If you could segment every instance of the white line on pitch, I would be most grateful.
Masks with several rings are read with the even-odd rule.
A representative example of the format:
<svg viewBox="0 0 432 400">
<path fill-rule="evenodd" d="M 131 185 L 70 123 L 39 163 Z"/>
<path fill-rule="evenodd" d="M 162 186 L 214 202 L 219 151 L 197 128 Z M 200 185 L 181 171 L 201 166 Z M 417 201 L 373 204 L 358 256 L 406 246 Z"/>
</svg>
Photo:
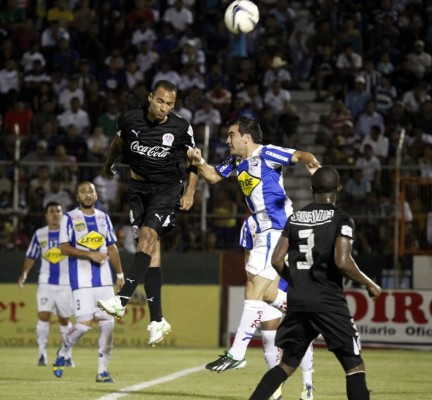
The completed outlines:
<svg viewBox="0 0 432 400">
<path fill-rule="evenodd" d="M 204 370 L 204 365 L 199 366 L 191 368 L 176 372 L 172 374 L 161 377 L 153 380 L 140 383 L 132 386 L 117 390 L 116 393 L 107 394 L 97 399 L 98 400 L 115 400 L 126 396 L 130 393 L 156 385 L 174 380 L 182 377 L 199 371 Z"/>
</svg>

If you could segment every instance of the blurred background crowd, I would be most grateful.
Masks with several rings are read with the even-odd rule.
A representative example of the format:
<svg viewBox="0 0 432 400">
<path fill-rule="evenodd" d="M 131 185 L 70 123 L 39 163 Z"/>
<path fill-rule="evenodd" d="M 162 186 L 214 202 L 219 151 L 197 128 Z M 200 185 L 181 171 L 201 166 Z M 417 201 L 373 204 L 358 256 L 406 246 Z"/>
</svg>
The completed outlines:
<svg viewBox="0 0 432 400">
<path fill-rule="evenodd" d="M 327 105 L 314 141 L 325 148 L 320 161 L 340 168 L 345 183 L 340 205 L 358 217 L 359 233 L 357 244 L 359 253 L 387 253 L 393 250 L 394 215 L 398 213 L 406 222 L 405 238 L 411 249 L 432 249 L 432 185 L 418 178 L 432 178 L 432 1 L 410 0 L 308 0 L 304 1 L 259 0 L 260 23 L 251 34 L 235 36 L 228 32 L 222 20 L 227 0 L 4 0 L 0 12 L 0 128 L 2 145 L 0 151 L 0 248 L 25 248 L 34 230 L 44 224 L 43 205 L 52 200 L 60 201 L 66 211 L 74 206 L 74 192 L 77 181 L 88 180 L 94 182 L 99 192 L 99 208 L 109 212 L 117 228 L 121 246 L 133 247 L 128 226 L 126 194 L 127 170 L 121 169 L 117 179 L 109 181 L 102 176 L 101 169 L 109 144 L 116 132 L 117 119 L 123 110 L 143 104 L 155 80 L 167 79 L 176 84 L 179 90 L 175 111 L 192 122 L 198 147 L 203 146 L 205 126 L 210 130 L 208 162 L 217 164 L 227 155 L 225 122 L 235 116 L 252 116 L 260 121 L 266 143 L 296 148 L 303 133 L 298 127 L 305 123 L 291 94 L 300 91 L 313 91 L 313 102 Z M 199 188 L 192 213 L 178 215 L 178 229 L 165 239 L 165 250 L 180 251 L 237 248 L 237 234 L 247 211 L 235 181 L 228 180 L 223 188 Z M 402 209 L 395 207 L 395 158 L 402 130 L 405 132 L 402 149 L 402 176 L 415 179 L 406 191 Z M 15 169 L 18 169 L 19 223 L 14 225 L 11 214 Z M 203 196 L 207 201 L 207 225 L 204 231 L 200 217 Z M 18 132 L 20 141 L 19 163 L 14 163 Z"/>
</svg>

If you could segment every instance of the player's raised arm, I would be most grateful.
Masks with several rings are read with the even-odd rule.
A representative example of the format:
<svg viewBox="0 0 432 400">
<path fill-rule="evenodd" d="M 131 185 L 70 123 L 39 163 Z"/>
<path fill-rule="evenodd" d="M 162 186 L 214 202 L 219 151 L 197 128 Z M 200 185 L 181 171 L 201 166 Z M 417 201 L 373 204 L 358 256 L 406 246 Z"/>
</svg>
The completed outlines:
<svg viewBox="0 0 432 400">
<path fill-rule="evenodd" d="M 200 175 L 205 179 L 208 183 L 213 184 L 220 182 L 223 178 L 222 176 L 218 174 L 218 173 L 214 167 L 206 163 L 206 162 L 202 156 L 201 150 L 197 148 L 193 148 L 188 151 L 188 156 L 192 164 L 196 166 Z"/>
<path fill-rule="evenodd" d="M 322 166 L 312 153 L 301 151 L 296 151 L 293 155 L 291 161 L 294 163 L 298 163 L 299 161 L 305 164 L 306 167 L 311 176 L 312 175 L 313 175 L 316 170 Z"/>
<path fill-rule="evenodd" d="M 381 288 L 366 275 L 361 271 L 353 258 L 351 254 L 352 246 L 352 241 L 346 237 L 341 236 L 336 239 L 335 250 L 335 261 L 336 265 L 343 273 L 346 277 L 360 284 L 365 286 L 369 294 L 369 296 L 375 300 L 381 293 Z"/>
</svg>

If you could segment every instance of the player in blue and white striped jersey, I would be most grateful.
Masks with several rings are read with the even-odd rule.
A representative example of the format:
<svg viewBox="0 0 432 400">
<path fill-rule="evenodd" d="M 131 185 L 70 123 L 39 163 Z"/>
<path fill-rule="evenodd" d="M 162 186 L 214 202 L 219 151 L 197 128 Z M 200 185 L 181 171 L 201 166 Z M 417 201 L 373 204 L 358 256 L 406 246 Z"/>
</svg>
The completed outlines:
<svg viewBox="0 0 432 400">
<path fill-rule="evenodd" d="M 58 352 L 56 360 L 53 366 L 53 371 L 56 377 L 62 377 L 66 354 L 91 327 L 93 321 L 98 321 L 100 332 L 98 344 L 98 372 L 96 376 L 96 382 L 110 383 L 114 381 L 107 371 L 108 363 L 112 353 L 114 318 L 98 310 L 97 303 L 98 299 L 107 299 L 114 295 L 112 275 L 110 265 L 111 264 L 117 275 L 116 286 L 121 287 L 125 282 L 118 250 L 116 244 L 116 236 L 109 216 L 103 212 L 95 208 L 97 197 L 95 186 L 89 182 L 81 182 L 77 188 L 77 200 L 80 206 L 65 214 L 61 220 L 60 231 L 60 250 L 69 257 L 69 273 L 77 322 L 69 331 Z"/>
<path fill-rule="evenodd" d="M 39 257 L 40 259 L 40 267 L 38 279 L 37 297 L 38 319 L 36 330 L 39 353 L 38 366 L 47 366 L 47 345 L 50 327 L 50 321 L 52 313 L 56 313 L 59 321 L 61 337 L 65 337 L 71 325 L 69 319 L 73 313 L 72 294 L 69 281 L 68 264 L 68 258 L 61 253 L 59 246 L 59 235 L 60 221 L 63 215 L 61 205 L 56 202 L 49 202 L 45 208 L 45 217 L 47 225 L 35 231 L 26 252 L 22 272 L 18 280 L 19 287 L 23 288 L 29 272 Z M 69 353 L 66 357 L 66 365 L 73 365 Z"/>
<path fill-rule="evenodd" d="M 215 167 L 208 165 L 202 157 L 199 149 L 191 149 L 188 154 L 193 164 L 197 166 L 199 173 L 207 182 L 214 184 L 230 176 L 235 174 L 257 227 L 257 235 L 254 241 L 254 251 L 264 254 L 265 263 L 253 262 L 253 254 L 246 267 L 247 274 L 246 295 L 242 317 L 233 345 L 227 353 L 214 362 L 207 364 L 206 369 L 218 371 L 235 368 L 244 363 L 246 351 L 249 341 L 244 339 L 247 331 L 261 319 L 265 304 L 263 300 L 271 290 L 277 275 L 270 262 L 271 255 L 287 219 L 292 213 L 292 204 L 284 189 L 283 180 L 283 166 L 290 166 L 302 161 L 311 175 L 321 166 L 311 153 L 270 145 L 262 146 L 262 132 L 258 122 L 254 119 L 241 117 L 228 122 L 228 134 L 227 143 L 230 148 L 231 155 L 221 164 Z M 273 305 L 278 305 L 287 301 L 284 292 L 280 291 Z"/>
</svg>

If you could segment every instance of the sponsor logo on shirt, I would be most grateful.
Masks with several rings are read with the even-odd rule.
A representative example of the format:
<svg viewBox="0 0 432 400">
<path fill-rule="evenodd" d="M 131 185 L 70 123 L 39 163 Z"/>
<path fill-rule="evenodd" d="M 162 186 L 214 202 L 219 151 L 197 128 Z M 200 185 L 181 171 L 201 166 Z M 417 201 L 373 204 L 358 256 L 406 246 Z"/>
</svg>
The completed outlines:
<svg viewBox="0 0 432 400">
<path fill-rule="evenodd" d="M 55 247 L 50 249 L 42 255 L 43 258 L 49 262 L 53 264 L 56 264 L 63 260 L 66 256 L 63 254 L 62 253 L 59 248 Z"/>
<path fill-rule="evenodd" d="M 272 157 L 285 162 L 289 162 L 289 158 L 280 154 L 278 154 L 274 152 L 268 150 L 264 152 L 266 153 L 265 154 Z"/>
<path fill-rule="evenodd" d="M 237 177 L 240 187 L 242 191 L 245 196 L 249 197 L 254 188 L 260 184 L 261 180 L 261 179 L 255 177 L 250 175 L 247 171 L 242 171 Z"/>
<path fill-rule="evenodd" d="M 151 147 L 142 145 L 137 141 L 135 141 L 131 143 L 130 147 L 131 151 L 136 153 L 150 157 L 157 158 L 163 158 L 167 157 L 170 153 L 170 148 L 166 148 L 161 146 L 155 146 Z"/>
<path fill-rule="evenodd" d="M 79 221 L 74 223 L 74 230 L 78 232 L 80 231 L 84 231 L 86 228 L 86 226 L 84 222 L 83 221 Z"/>
<path fill-rule="evenodd" d="M 84 247 L 85 247 L 91 250 L 96 250 L 100 248 L 105 242 L 105 237 L 101 234 L 97 232 L 93 231 L 91 231 L 85 235 L 78 240 L 77 243 Z"/>
<path fill-rule="evenodd" d="M 315 223 L 324 222 L 333 218 L 334 214 L 334 210 L 315 210 L 311 211 L 298 211 L 293 214 L 290 220 L 296 222 L 311 223 Z"/>
<path fill-rule="evenodd" d="M 40 245 L 42 248 L 46 247 L 48 242 L 46 241 L 48 240 L 42 240 L 44 241 L 40 241 Z"/>
<path fill-rule="evenodd" d="M 174 140 L 174 135 L 171 133 L 167 133 L 165 134 L 164 134 L 162 139 L 163 139 L 162 145 L 167 146 L 172 146 L 172 144 Z"/>
</svg>

